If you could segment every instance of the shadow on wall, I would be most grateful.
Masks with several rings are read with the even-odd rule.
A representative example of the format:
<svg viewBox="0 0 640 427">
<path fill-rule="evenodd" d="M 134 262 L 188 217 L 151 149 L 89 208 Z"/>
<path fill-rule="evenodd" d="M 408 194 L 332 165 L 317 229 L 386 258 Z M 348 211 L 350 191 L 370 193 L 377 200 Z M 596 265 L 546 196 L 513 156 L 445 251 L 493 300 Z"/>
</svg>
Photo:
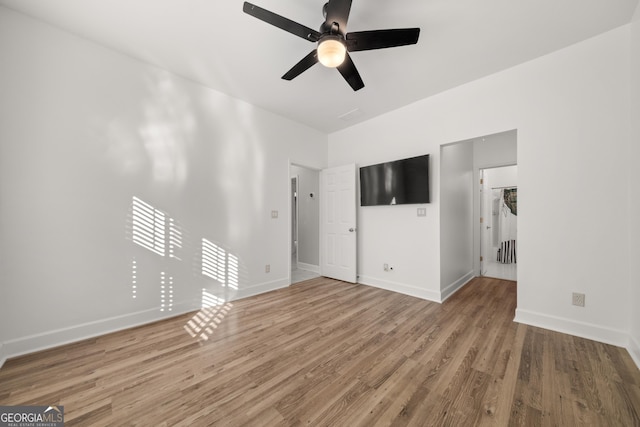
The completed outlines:
<svg viewBox="0 0 640 427">
<path fill-rule="evenodd" d="M 96 127 L 97 132 L 106 145 L 105 154 L 120 175 L 132 175 L 149 172 L 153 182 L 183 186 L 187 179 L 188 169 L 187 151 L 193 146 L 197 130 L 197 121 L 189 97 L 178 89 L 169 72 L 156 72 L 147 83 L 148 93 L 145 100 L 140 107 L 134 107 L 127 111 L 119 112 L 117 116 L 107 120 L 98 120 Z"/>
<path fill-rule="evenodd" d="M 126 262 L 131 277 L 129 296 L 141 310 L 157 306 L 161 312 L 184 311 L 186 306 L 193 307 L 200 289 L 210 303 L 211 297 L 222 304 L 235 298 L 243 286 L 250 283 L 248 269 L 234 248 L 249 250 L 265 227 L 258 223 L 256 213 L 263 212 L 267 185 L 265 165 L 268 160 L 263 141 L 279 141 L 268 134 L 269 126 L 256 116 L 254 107 L 216 92 L 198 87 L 164 71 L 152 70 L 142 85 L 132 88 L 126 109 L 114 104 L 113 116 L 108 119 L 95 119 L 93 128 L 95 140 L 99 142 L 110 166 L 125 185 L 144 197 L 132 196 L 127 222 L 128 240 L 134 243 Z M 156 207 L 156 202 L 172 207 L 184 221 Z M 267 135 L 260 131 L 267 128 Z"/>
<path fill-rule="evenodd" d="M 199 87 L 161 70 L 152 70 L 146 79 L 143 93 L 133 93 L 130 98 L 138 100 L 135 105 L 124 110 L 118 109 L 112 118 L 94 120 L 94 136 L 102 144 L 105 155 L 117 176 L 127 180 L 127 185 L 137 188 L 136 192 L 152 199 L 179 205 L 180 210 L 190 216 L 190 223 L 195 227 L 203 224 L 225 224 L 220 233 L 221 239 L 235 247 L 248 248 L 254 245 L 256 236 L 264 230 L 256 221 L 256 212 L 265 212 L 265 196 L 268 192 L 266 172 L 267 153 L 264 149 L 264 140 L 279 141 L 277 137 L 272 138 L 259 130 L 272 128 L 255 114 L 255 107 L 217 92 Z M 275 146 L 273 152 L 279 152 Z"/>
</svg>

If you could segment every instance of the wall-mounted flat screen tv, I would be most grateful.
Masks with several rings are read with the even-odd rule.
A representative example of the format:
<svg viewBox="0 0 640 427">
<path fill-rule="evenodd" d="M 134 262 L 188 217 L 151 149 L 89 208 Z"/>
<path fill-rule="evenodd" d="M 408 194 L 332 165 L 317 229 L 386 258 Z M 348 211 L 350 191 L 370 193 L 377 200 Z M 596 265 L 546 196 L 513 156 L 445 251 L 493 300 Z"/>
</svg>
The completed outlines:
<svg viewBox="0 0 640 427">
<path fill-rule="evenodd" d="M 368 166 L 360 168 L 360 186 L 361 206 L 413 204 L 430 203 L 429 186 L 429 154 L 415 157 Z"/>
</svg>

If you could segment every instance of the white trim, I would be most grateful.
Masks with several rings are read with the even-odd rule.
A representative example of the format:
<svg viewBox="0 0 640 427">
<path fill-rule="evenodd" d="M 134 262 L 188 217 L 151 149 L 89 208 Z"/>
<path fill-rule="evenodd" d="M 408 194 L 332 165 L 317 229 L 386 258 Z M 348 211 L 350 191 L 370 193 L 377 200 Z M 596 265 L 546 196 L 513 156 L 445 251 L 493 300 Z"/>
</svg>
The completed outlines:
<svg viewBox="0 0 640 427">
<path fill-rule="evenodd" d="M 0 370 L 8 358 L 5 355 L 3 347 L 4 347 L 3 343 L 0 342 Z"/>
<path fill-rule="evenodd" d="M 296 235 L 295 243 L 296 255 L 295 264 L 297 269 L 299 262 L 299 240 L 300 242 L 299 233 L 299 192 L 299 175 L 295 175 L 290 177 L 290 185 L 289 192 L 290 204 L 289 208 L 290 212 L 291 220 L 289 224 L 293 225 L 293 221 L 295 220 L 295 237 Z M 291 193 L 291 184 L 295 179 L 295 192 L 296 196 L 295 211 L 295 215 L 293 212 L 293 196 Z M 293 227 L 290 227 L 289 235 L 290 234 L 289 240 L 290 244 L 293 244 L 293 233 L 292 231 Z M 290 266 L 289 270 L 293 270 L 293 266 Z M 291 170 L 291 164 L 288 169 Z"/>
<path fill-rule="evenodd" d="M 262 283 L 248 287 L 240 287 L 236 294 L 229 298 L 230 301 L 241 299 L 260 294 L 268 292 L 287 287 L 290 285 L 290 280 L 287 276 L 286 278 L 278 279 L 271 281 Z"/>
<path fill-rule="evenodd" d="M 413 286 L 395 282 L 387 281 L 365 276 L 359 276 L 358 283 L 383 289 L 431 301 L 441 303 L 441 293 L 420 288 Z"/>
<path fill-rule="evenodd" d="M 299 269 L 308 271 L 320 274 L 320 270 L 319 265 L 317 265 L 309 264 L 298 261 L 297 264 L 297 268 Z"/>
<path fill-rule="evenodd" d="M 91 322 L 15 339 L 4 342 L 4 352 L 6 359 L 43 350 L 95 337 L 173 317 L 196 310 L 192 302 L 188 303 L 176 304 L 172 311 L 161 312 L 159 307 Z"/>
<path fill-rule="evenodd" d="M 638 368 L 639 370 L 640 368 L 640 342 L 637 341 L 634 337 L 630 336 L 629 339 L 629 343 L 627 347 L 627 349 L 630 355 Z M 640 11 L 640 6 L 639 9 Z"/>
<path fill-rule="evenodd" d="M 474 270 L 471 270 L 457 280 L 452 283 L 442 290 L 441 291 L 441 302 L 443 302 L 459 290 L 470 281 L 475 277 Z"/>
<path fill-rule="evenodd" d="M 621 347 L 627 347 L 630 340 L 629 334 L 625 331 L 605 327 L 590 323 L 582 322 L 570 319 L 553 316 L 521 309 L 516 309 L 516 315 L 514 321 L 520 323 L 551 330 L 592 340 Z"/>
<path fill-rule="evenodd" d="M 147 324 L 199 310 L 200 306 L 192 301 L 174 305 L 173 310 L 161 312 L 159 307 L 142 311 L 104 319 L 11 340 L 0 343 L 0 369 L 7 359 L 99 336 Z M 289 281 L 285 278 L 248 287 L 241 288 L 231 295 L 226 295 L 229 301 L 244 298 L 289 286 Z"/>
</svg>

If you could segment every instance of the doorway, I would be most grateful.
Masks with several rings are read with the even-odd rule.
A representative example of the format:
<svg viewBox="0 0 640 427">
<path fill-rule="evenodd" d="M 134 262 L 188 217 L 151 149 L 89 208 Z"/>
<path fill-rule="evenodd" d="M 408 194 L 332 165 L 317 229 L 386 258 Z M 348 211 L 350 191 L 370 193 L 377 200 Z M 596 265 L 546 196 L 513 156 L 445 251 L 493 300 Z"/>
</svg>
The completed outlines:
<svg viewBox="0 0 640 427">
<path fill-rule="evenodd" d="M 291 222 L 290 232 L 291 236 L 290 243 L 290 262 L 291 268 L 290 272 L 291 284 L 314 278 L 320 276 L 319 257 L 320 210 L 319 203 L 319 193 L 320 171 L 318 170 L 294 164 L 290 164 L 290 203 L 291 209 L 290 214 Z"/>
<path fill-rule="evenodd" d="M 492 277 L 507 280 L 517 280 L 517 261 L 518 249 L 517 226 L 517 165 L 480 169 L 480 245 L 481 254 L 480 271 L 482 276 Z"/>
<path fill-rule="evenodd" d="M 291 216 L 292 219 L 291 224 L 291 267 L 292 271 L 297 269 L 298 257 L 298 204 L 297 200 L 298 194 L 298 177 L 294 175 L 291 179 L 291 209 L 292 207 Z"/>
</svg>

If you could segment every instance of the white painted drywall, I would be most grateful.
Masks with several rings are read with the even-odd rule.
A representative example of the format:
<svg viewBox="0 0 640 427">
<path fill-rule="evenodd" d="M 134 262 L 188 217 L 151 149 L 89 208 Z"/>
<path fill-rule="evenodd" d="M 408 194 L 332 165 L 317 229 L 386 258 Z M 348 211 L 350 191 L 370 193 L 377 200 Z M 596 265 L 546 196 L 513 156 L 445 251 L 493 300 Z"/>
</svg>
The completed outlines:
<svg viewBox="0 0 640 427">
<path fill-rule="evenodd" d="M 461 162 L 465 162 L 465 169 L 471 164 L 469 171 L 471 178 L 465 183 L 457 181 L 458 191 L 471 192 L 471 200 L 467 203 L 463 203 L 457 192 L 446 192 L 455 196 L 448 196 L 441 190 L 441 276 L 441 293 L 439 301 L 447 298 L 473 277 L 480 274 L 480 227 L 474 218 L 480 219 L 479 181 L 473 177 L 479 177 L 480 169 L 493 166 L 515 164 L 517 160 L 517 131 L 510 130 L 441 146 L 441 189 L 452 184 L 452 178 L 446 184 L 443 177 L 458 177 Z M 460 211 L 456 214 L 468 218 L 469 222 L 460 223 L 460 218 L 452 217 L 453 205 Z M 455 154 L 452 158 L 458 157 L 457 161 L 447 161 L 443 156 L 448 152 Z M 462 252 L 470 251 L 470 256 L 460 257 Z"/>
<path fill-rule="evenodd" d="M 640 262 L 640 169 L 638 165 L 640 160 L 640 4 L 636 10 L 631 28 L 631 112 L 630 116 L 631 126 L 631 135 L 629 146 L 628 164 L 630 172 L 629 183 L 629 231 L 628 235 L 630 251 L 629 273 L 631 290 L 631 336 L 630 349 L 636 363 L 640 368 L 640 270 L 637 266 Z"/>
<path fill-rule="evenodd" d="M 298 260 L 300 263 L 319 268 L 319 214 L 320 210 L 319 205 L 319 171 L 304 167 L 292 165 L 291 170 L 291 174 L 298 177 L 298 213 L 299 217 L 298 228 L 299 241 L 298 250 Z"/>
<path fill-rule="evenodd" d="M 473 170 L 474 148 L 473 143 L 467 142 L 461 142 L 442 146 L 440 152 L 440 228 L 440 284 L 441 292 L 446 292 L 447 296 L 472 277 L 473 269 L 473 201 L 474 177 Z"/>
<path fill-rule="evenodd" d="M 506 131 L 473 139 L 474 147 L 474 168 L 478 171 L 484 168 L 489 168 L 510 165 L 514 165 L 517 161 L 517 130 L 508 130 Z"/>
<path fill-rule="evenodd" d="M 316 168 L 326 167 L 327 135 L 206 88 L 93 43 L 0 7 L 0 219 L 0 265 L 1 277 L 0 338 L 6 354 L 12 355 L 200 307 L 204 291 L 227 300 L 288 285 L 288 239 L 289 157 Z M 167 215 L 182 234 L 180 245 L 174 245 L 176 259 L 158 255 L 131 242 L 131 206 L 134 195 Z M 202 238 L 219 246 L 224 256 L 237 257 L 238 266 L 226 272 L 225 286 L 201 273 Z M 136 276 L 136 296 L 134 300 L 132 276 Z M 272 210 L 280 211 L 278 219 L 271 219 Z M 165 278 L 165 294 L 161 287 L 162 272 Z M 164 299 L 165 312 L 159 311 Z"/>
<path fill-rule="evenodd" d="M 439 187 L 439 146 L 432 144 L 416 135 L 411 138 L 400 135 L 393 135 L 390 128 L 397 126 L 390 121 L 371 130 L 376 136 L 368 141 L 357 141 L 350 137 L 358 138 L 363 135 L 359 131 L 363 127 L 358 127 L 351 132 L 341 133 L 339 139 L 347 143 L 337 151 L 329 150 L 330 156 L 333 151 L 334 161 L 330 166 L 354 163 L 359 167 L 426 154 L 430 154 L 430 204 L 410 205 L 376 206 L 361 207 L 357 204 L 358 238 L 358 282 L 400 292 L 435 301 L 440 301 L 440 265 L 438 197 Z M 426 209 L 426 216 L 417 217 L 417 207 Z M 389 265 L 389 271 L 384 271 L 384 264 Z"/>
<path fill-rule="evenodd" d="M 629 327 L 629 259 L 627 234 L 629 220 L 625 202 L 628 198 L 629 79 L 630 26 L 628 25 L 546 56 L 445 92 L 329 136 L 329 165 L 356 162 L 359 166 L 425 152 L 432 154 L 432 199 L 427 218 L 415 218 L 415 208 L 397 209 L 359 209 L 359 274 L 372 284 L 381 282 L 402 292 L 408 290 L 432 295 L 440 289 L 439 145 L 513 129 L 518 131 L 519 233 L 518 320 L 597 339 L 621 344 L 627 340 Z M 400 260 L 391 283 L 381 268 L 382 262 Z M 586 307 L 580 308 L 570 305 L 573 291 L 586 293 Z M 608 227 L 599 227 L 603 218 L 610 218 Z"/>
<path fill-rule="evenodd" d="M 485 179 L 488 179 L 490 188 L 499 187 L 497 188 L 508 187 L 517 187 L 517 166 L 504 166 L 506 167 L 501 167 L 485 169 Z"/>
</svg>

